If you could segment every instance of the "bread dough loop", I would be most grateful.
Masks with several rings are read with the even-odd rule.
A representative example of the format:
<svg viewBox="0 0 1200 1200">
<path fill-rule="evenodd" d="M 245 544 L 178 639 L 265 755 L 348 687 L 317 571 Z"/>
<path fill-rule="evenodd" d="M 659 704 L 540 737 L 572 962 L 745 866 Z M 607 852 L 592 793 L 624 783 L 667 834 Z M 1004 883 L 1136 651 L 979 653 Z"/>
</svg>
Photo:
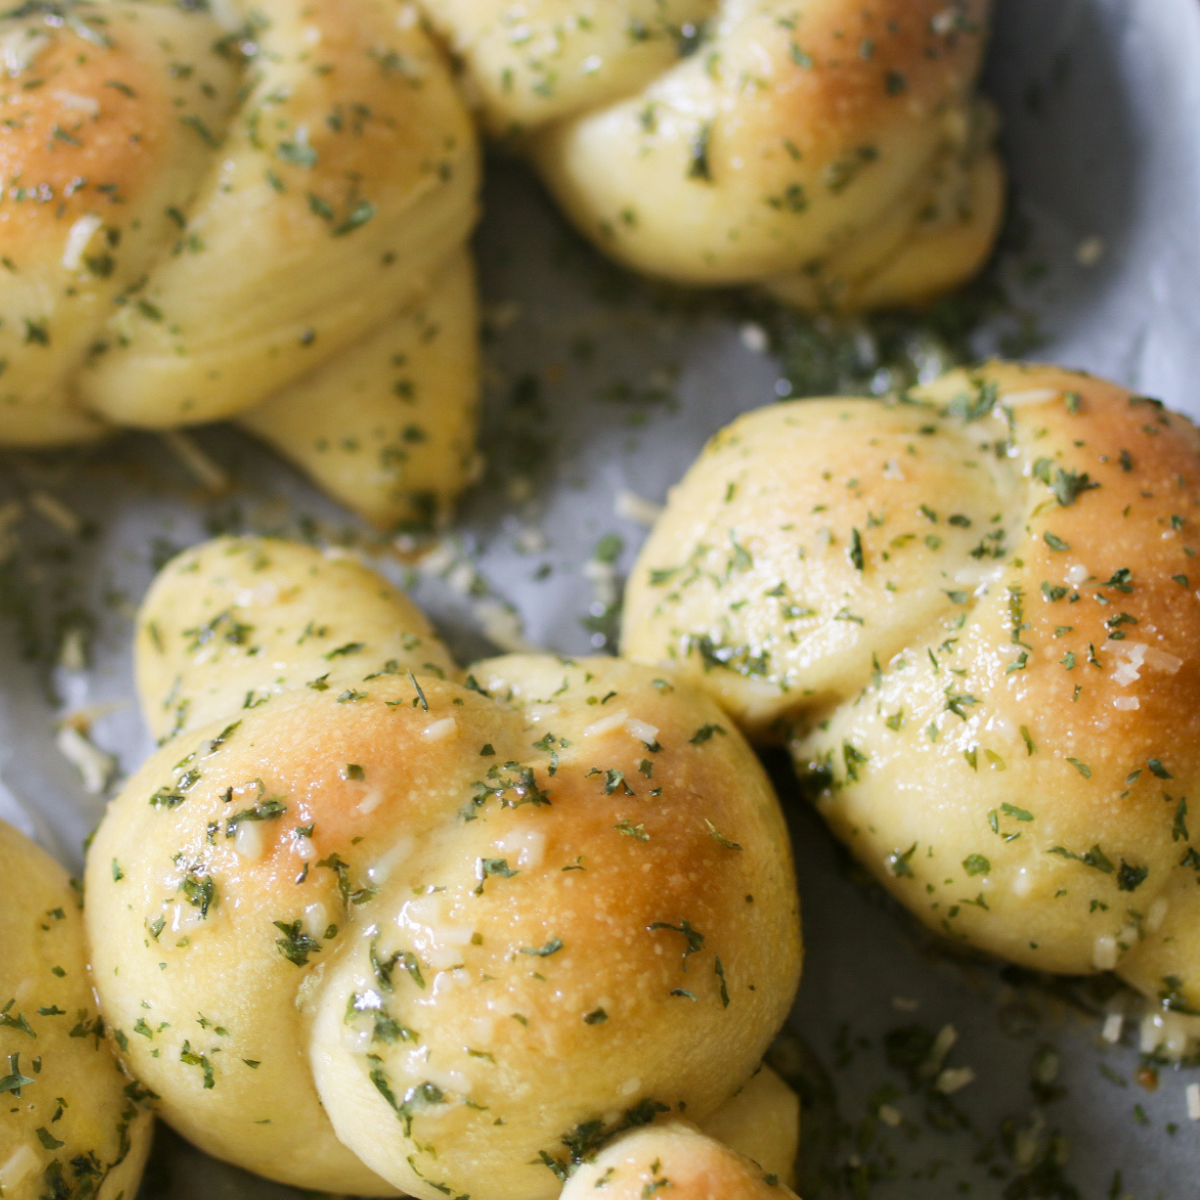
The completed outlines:
<svg viewBox="0 0 1200 1200">
<path fill-rule="evenodd" d="M 642 273 L 689 285 L 760 284 L 805 311 L 854 310 L 921 303 L 971 277 L 991 252 L 1003 209 L 1004 173 L 992 146 L 996 118 L 975 92 L 990 6 L 986 0 L 626 0 L 425 0 L 430 15 L 456 56 L 488 127 L 524 146 L 570 219 L 604 252 Z"/>
<path fill-rule="evenodd" d="M 14 828 L 0 820 L 0 928 L 4 929 L 0 964 L 0 1080 L 5 1116 L 0 1122 L 0 1188 L 9 1200 L 34 1200 L 41 1196 L 87 1194 L 101 1200 L 135 1196 L 150 1146 L 152 1122 L 144 1087 L 120 1071 L 96 1008 L 86 957 L 79 891 L 72 886 L 64 869 Z"/>
<path fill-rule="evenodd" d="M 703 1124 L 751 1078 L 790 1006 L 800 967 L 799 913 L 788 839 L 771 786 L 751 750 L 714 702 L 670 673 L 609 658 L 501 657 L 459 671 L 423 616 L 402 594 L 356 562 L 283 541 L 224 538 L 184 553 L 163 571 L 144 604 L 137 637 L 138 683 L 148 721 L 164 743 L 111 805 L 88 856 L 88 925 L 102 1009 L 132 1069 L 159 1095 L 162 1116 L 204 1150 L 281 1181 L 345 1193 L 533 1199 L 557 1195 L 563 1177 L 613 1136 L 672 1113 Z"/>
<path fill-rule="evenodd" d="M 752 737 L 785 742 L 825 818 L 881 883 L 931 928 L 955 940 L 1036 969 L 1077 974 L 1111 969 L 1169 1011 L 1186 1015 L 1200 1009 L 1200 853 L 1188 804 L 1200 778 L 1200 571 L 1194 562 L 1200 518 L 1199 435 L 1190 420 L 1109 382 L 1053 367 L 995 364 L 950 375 L 897 399 L 828 399 L 781 404 L 748 414 L 716 434 L 678 488 L 640 556 L 627 594 L 624 652 L 635 660 L 669 663 L 720 701 Z"/>
<path fill-rule="evenodd" d="M 410 5 L 392 0 L 269 0 L 181 6 L 128 0 L 20 7 L 0 19 L 6 76 L 0 99 L 7 129 L 0 151 L 0 361 L 0 444 L 35 447 L 87 440 L 119 426 L 166 429 L 239 416 L 347 502 L 381 523 L 432 519 L 470 475 L 478 377 L 474 283 L 464 247 L 477 209 L 478 151 L 471 120 L 442 56 Z M 329 413 L 352 409 L 332 432 Z"/>
</svg>

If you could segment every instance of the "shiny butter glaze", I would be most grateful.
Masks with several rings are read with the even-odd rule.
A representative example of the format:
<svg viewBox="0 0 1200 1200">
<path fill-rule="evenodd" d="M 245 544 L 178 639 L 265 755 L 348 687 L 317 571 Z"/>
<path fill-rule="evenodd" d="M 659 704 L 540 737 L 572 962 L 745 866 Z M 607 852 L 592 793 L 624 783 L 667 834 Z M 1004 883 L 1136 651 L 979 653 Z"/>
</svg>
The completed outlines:
<svg viewBox="0 0 1200 1200">
<path fill-rule="evenodd" d="M 250 413 L 249 424 L 346 500 L 380 523 L 430 518 L 462 485 L 470 468 L 476 387 L 474 288 L 462 247 L 475 217 L 478 168 L 474 132 L 446 66 L 411 5 L 390 0 L 317 0 L 303 5 L 272 0 L 222 9 L 225 26 L 206 11 L 148 3 L 85 3 L 14 9 L 0 23 L 6 73 L 0 85 L 6 137 L 0 151 L 0 444 L 47 445 L 97 436 L 117 424 L 162 429 Z M 358 343 L 366 336 L 385 339 L 382 360 L 363 371 Z M 328 413 L 345 410 L 348 394 L 359 400 L 359 412 L 330 434 Z M 432 340 L 423 307 L 441 310 Z M 348 477 L 343 459 L 353 452 L 358 469 Z"/>
<path fill-rule="evenodd" d="M 1003 196 L 1002 170 L 991 146 L 994 118 L 973 94 L 990 10 L 986 0 L 682 0 L 579 4 L 571 0 L 428 0 L 431 17 L 458 58 L 488 126 L 523 143 L 569 216 L 602 250 L 635 269 L 689 285 L 765 284 L 787 301 L 807 310 L 867 308 L 925 300 L 970 276 L 986 258 L 997 231 Z"/>
<path fill-rule="evenodd" d="M 798 908 L 786 835 L 772 790 L 749 748 L 713 703 L 669 674 L 615 660 L 512 655 L 458 672 L 411 603 L 366 569 L 286 542 L 221 540 L 179 557 L 158 580 L 143 612 L 138 647 L 142 699 L 157 728 L 177 731 L 116 799 L 91 848 L 88 925 L 103 1007 L 132 1067 L 160 1096 L 164 1117 L 207 1150 L 280 1180 L 372 1194 L 553 1196 L 583 1134 L 596 1141 L 671 1110 L 704 1121 L 750 1077 L 791 1002 L 799 967 Z M 127 1036 L 141 1017 L 153 1036 Z"/>
<path fill-rule="evenodd" d="M 1200 622 L 1196 568 L 1199 436 L 1189 420 L 1108 382 L 1051 367 L 994 365 L 950 375 L 897 401 L 827 400 L 782 405 L 747 415 L 717 435 L 676 492 L 634 571 L 628 599 L 625 651 L 638 660 L 671 662 L 720 700 L 752 734 L 786 741 L 823 814 L 883 884 L 933 929 L 1037 969 L 1076 973 L 1110 968 L 1171 1010 L 1186 1012 L 1200 1006 L 1200 954 L 1194 934 L 1200 864 L 1187 803 L 1200 770 L 1196 651 Z"/>
</svg>

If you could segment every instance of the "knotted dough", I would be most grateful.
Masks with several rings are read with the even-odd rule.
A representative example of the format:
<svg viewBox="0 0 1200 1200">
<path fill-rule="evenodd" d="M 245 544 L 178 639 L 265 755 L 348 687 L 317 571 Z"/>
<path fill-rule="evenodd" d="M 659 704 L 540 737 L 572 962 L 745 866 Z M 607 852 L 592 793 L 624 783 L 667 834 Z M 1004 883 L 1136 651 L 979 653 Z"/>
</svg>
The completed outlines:
<svg viewBox="0 0 1200 1200">
<path fill-rule="evenodd" d="M 0 1099 L 4 1115 L 0 1122 L 0 1188 L 7 1200 L 31 1200 L 46 1196 L 88 1196 L 103 1200 L 135 1196 L 150 1145 L 151 1115 L 143 1105 L 145 1090 L 119 1070 L 96 1009 L 84 948 L 83 923 L 78 896 L 62 867 L 10 825 L 0 821 Z"/>
<path fill-rule="evenodd" d="M 990 4 L 985 0 L 424 0 L 431 18 L 461 62 L 488 127 L 523 141 L 549 187 L 577 226 L 605 252 L 637 270 L 690 285 L 764 284 L 803 309 L 858 309 L 923 301 L 971 276 L 988 256 L 998 227 L 1004 191 L 1002 166 L 991 146 L 995 119 L 974 93 Z"/>
<path fill-rule="evenodd" d="M 122 424 L 155 430 L 238 416 L 345 500 L 379 521 L 426 519 L 460 487 L 471 463 L 476 380 L 474 287 L 464 245 L 476 213 L 477 149 L 469 118 L 439 53 L 421 27 L 415 7 L 396 0 L 273 0 L 180 6 L 137 0 L 85 0 L 65 5 L 26 4 L 0 18 L 0 106 L 7 126 L 0 147 L 0 445 L 43 446 L 89 439 Z"/>
<path fill-rule="evenodd" d="M 160 576 L 143 607 L 137 638 L 138 681 L 149 725 L 165 742 L 112 804 L 89 853 L 88 928 L 102 1007 L 131 1067 L 159 1096 L 163 1117 L 204 1149 L 278 1180 L 337 1192 L 532 1200 L 557 1194 L 561 1180 L 617 1134 L 671 1113 L 703 1123 L 750 1078 L 791 1003 L 800 963 L 798 908 L 786 831 L 767 778 L 742 738 L 713 702 L 665 672 L 608 658 L 506 657 L 478 663 L 464 677 L 412 602 L 355 562 L 280 541 L 220 540 L 181 555 Z"/>
<path fill-rule="evenodd" d="M 1052 367 L 996 364 L 946 376 L 897 400 L 836 399 L 787 403 L 750 413 L 716 434 L 673 496 L 638 561 L 627 596 L 624 652 L 636 660 L 669 663 L 715 697 L 753 737 L 786 742 L 821 812 L 874 875 L 929 926 L 949 937 L 1036 969 L 1077 974 L 1110 968 L 1172 1012 L 1200 1011 L 1200 828 L 1190 808 L 1200 781 L 1200 536 L 1200 436 L 1191 421 L 1110 382 Z"/>
</svg>

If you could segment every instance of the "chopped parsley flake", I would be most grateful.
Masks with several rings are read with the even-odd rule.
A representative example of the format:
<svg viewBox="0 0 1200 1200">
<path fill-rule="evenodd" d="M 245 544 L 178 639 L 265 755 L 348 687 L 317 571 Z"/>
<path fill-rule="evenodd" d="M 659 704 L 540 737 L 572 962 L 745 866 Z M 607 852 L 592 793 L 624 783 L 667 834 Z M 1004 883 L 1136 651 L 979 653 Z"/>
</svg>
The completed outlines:
<svg viewBox="0 0 1200 1200">
<path fill-rule="evenodd" d="M 273 925 L 282 932 L 283 937 L 277 939 L 275 943 L 284 957 L 298 967 L 307 965 L 309 954 L 319 952 L 321 948 L 320 942 L 303 931 L 301 919 L 292 922 L 274 921 Z"/>
<path fill-rule="evenodd" d="M 529 947 L 525 947 L 521 948 L 520 953 L 531 956 L 542 957 L 548 957 L 563 949 L 563 943 L 560 938 L 555 937 L 540 947 L 535 948 Z"/>
</svg>

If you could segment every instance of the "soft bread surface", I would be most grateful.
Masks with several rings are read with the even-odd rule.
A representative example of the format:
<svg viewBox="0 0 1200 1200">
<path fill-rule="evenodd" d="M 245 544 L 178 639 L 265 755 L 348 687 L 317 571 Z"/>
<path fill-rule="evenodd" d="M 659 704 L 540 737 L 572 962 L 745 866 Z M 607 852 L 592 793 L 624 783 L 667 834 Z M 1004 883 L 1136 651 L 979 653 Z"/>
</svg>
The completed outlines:
<svg viewBox="0 0 1200 1200">
<path fill-rule="evenodd" d="M 774 1070 L 765 1065 L 728 1101 L 699 1125 L 703 1134 L 755 1163 L 768 1175 L 773 1176 L 788 1187 L 794 1187 L 800 1134 L 800 1099 L 790 1086 Z"/>
<path fill-rule="evenodd" d="M 48 1195 L 88 1194 L 104 1200 L 135 1196 L 150 1144 L 151 1114 L 141 1105 L 146 1090 L 119 1070 L 96 1009 L 84 951 L 83 924 L 78 897 L 62 867 L 12 827 L 0 821 L 0 928 L 4 929 L 0 963 L 0 1064 L 4 1116 L 0 1123 L 0 1187 L 8 1200 L 29 1200 Z"/>
<path fill-rule="evenodd" d="M 359 1193 L 531 1198 L 554 1195 L 580 1148 L 672 1111 L 703 1122 L 747 1082 L 788 1010 L 800 968 L 798 906 L 786 833 L 772 789 L 750 749 L 713 702 L 669 673 L 615 660 L 512 656 L 476 664 L 464 678 L 408 599 L 358 564 L 285 543 L 245 538 L 213 542 L 178 557 L 161 575 L 143 608 L 137 645 L 139 685 L 150 724 L 169 739 L 112 804 L 89 855 L 88 920 L 101 1003 L 133 1069 L 159 1094 L 163 1116 L 206 1150 L 283 1181 Z M 140 1017 L 153 1036 L 129 1036 Z"/>
<path fill-rule="evenodd" d="M 627 601 L 624 651 L 636 660 L 668 662 L 714 695 L 752 736 L 786 742 L 830 824 L 888 889 L 936 931 L 1032 967 L 1075 974 L 1110 968 L 1170 1009 L 1200 1007 L 1200 857 L 1187 804 L 1200 776 L 1200 572 L 1194 564 L 1200 504 L 1200 437 L 1190 421 L 1111 383 L 1051 367 L 995 365 L 945 377 L 904 401 L 824 400 L 781 404 L 749 414 L 716 435 L 673 496 L 634 570 Z"/>
<path fill-rule="evenodd" d="M 1003 173 L 991 146 L 994 119 L 973 94 L 990 10 L 986 0 L 723 0 L 638 0 L 581 4 L 574 0 L 426 0 L 432 18 L 461 62 L 488 126 L 523 142 L 567 214 L 602 250 L 637 270 L 687 284 L 765 283 L 789 302 L 807 309 L 856 309 L 923 301 L 972 275 L 988 255 L 1002 214 Z"/>
<path fill-rule="evenodd" d="M 608 1200 L 641 1200 L 662 1191 L 683 1200 L 795 1200 L 795 1195 L 777 1176 L 764 1171 L 759 1164 L 711 1138 L 684 1120 L 675 1119 L 666 1124 L 627 1133 L 612 1143 L 570 1179 L 562 1191 L 563 1200 L 584 1200 L 600 1194 Z"/>
<path fill-rule="evenodd" d="M 390 373 L 378 368 L 354 383 L 370 396 L 370 431 L 351 430 L 323 454 L 319 428 L 306 443 L 288 430 L 305 412 L 315 419 L 341 398 L 362 339 L 377 330 L 404 328 L 433 289 L 452 299 L 457 317 L 446 322 L 435 357 L 452 341 L 464 369 L 433 379 L 461 439 L 469 440 L 475 391 L 473 286 L 468 267 L 455 266 L 475 216 L 478 167 L 474 133 L 448 71 L 412 7 L 392 0 L 281 0 L 223 6 L 224 26 L 204 7 L 108 1 L 73 5 L 69 21 L 40 5 L 20 7 L 0 20 L 9 69 L 0 97 L 9 128 L 0 155 L 7 201 L 0 213 L 0 249 L 6 269 L 0 284 L 0 348 L 7 365 L 0 383 L 0 443 L 37 446 L 93 437 L 114 425 L 166 428 L 233 416 L 257 407 L 252 426 L 322 480 L 355 441 L 362 482 L 350 491 L 351 502 L 391 521 L 412 516 L 427 492 L 441 502 L 464 481 L 463 455 L 424 433 L 412 390 L 412 366 L 427 354 L 418 338 Z M 438 462 L 432 479 L 408 480 L 402 465 L 426 453 Z"/>
</svg>

